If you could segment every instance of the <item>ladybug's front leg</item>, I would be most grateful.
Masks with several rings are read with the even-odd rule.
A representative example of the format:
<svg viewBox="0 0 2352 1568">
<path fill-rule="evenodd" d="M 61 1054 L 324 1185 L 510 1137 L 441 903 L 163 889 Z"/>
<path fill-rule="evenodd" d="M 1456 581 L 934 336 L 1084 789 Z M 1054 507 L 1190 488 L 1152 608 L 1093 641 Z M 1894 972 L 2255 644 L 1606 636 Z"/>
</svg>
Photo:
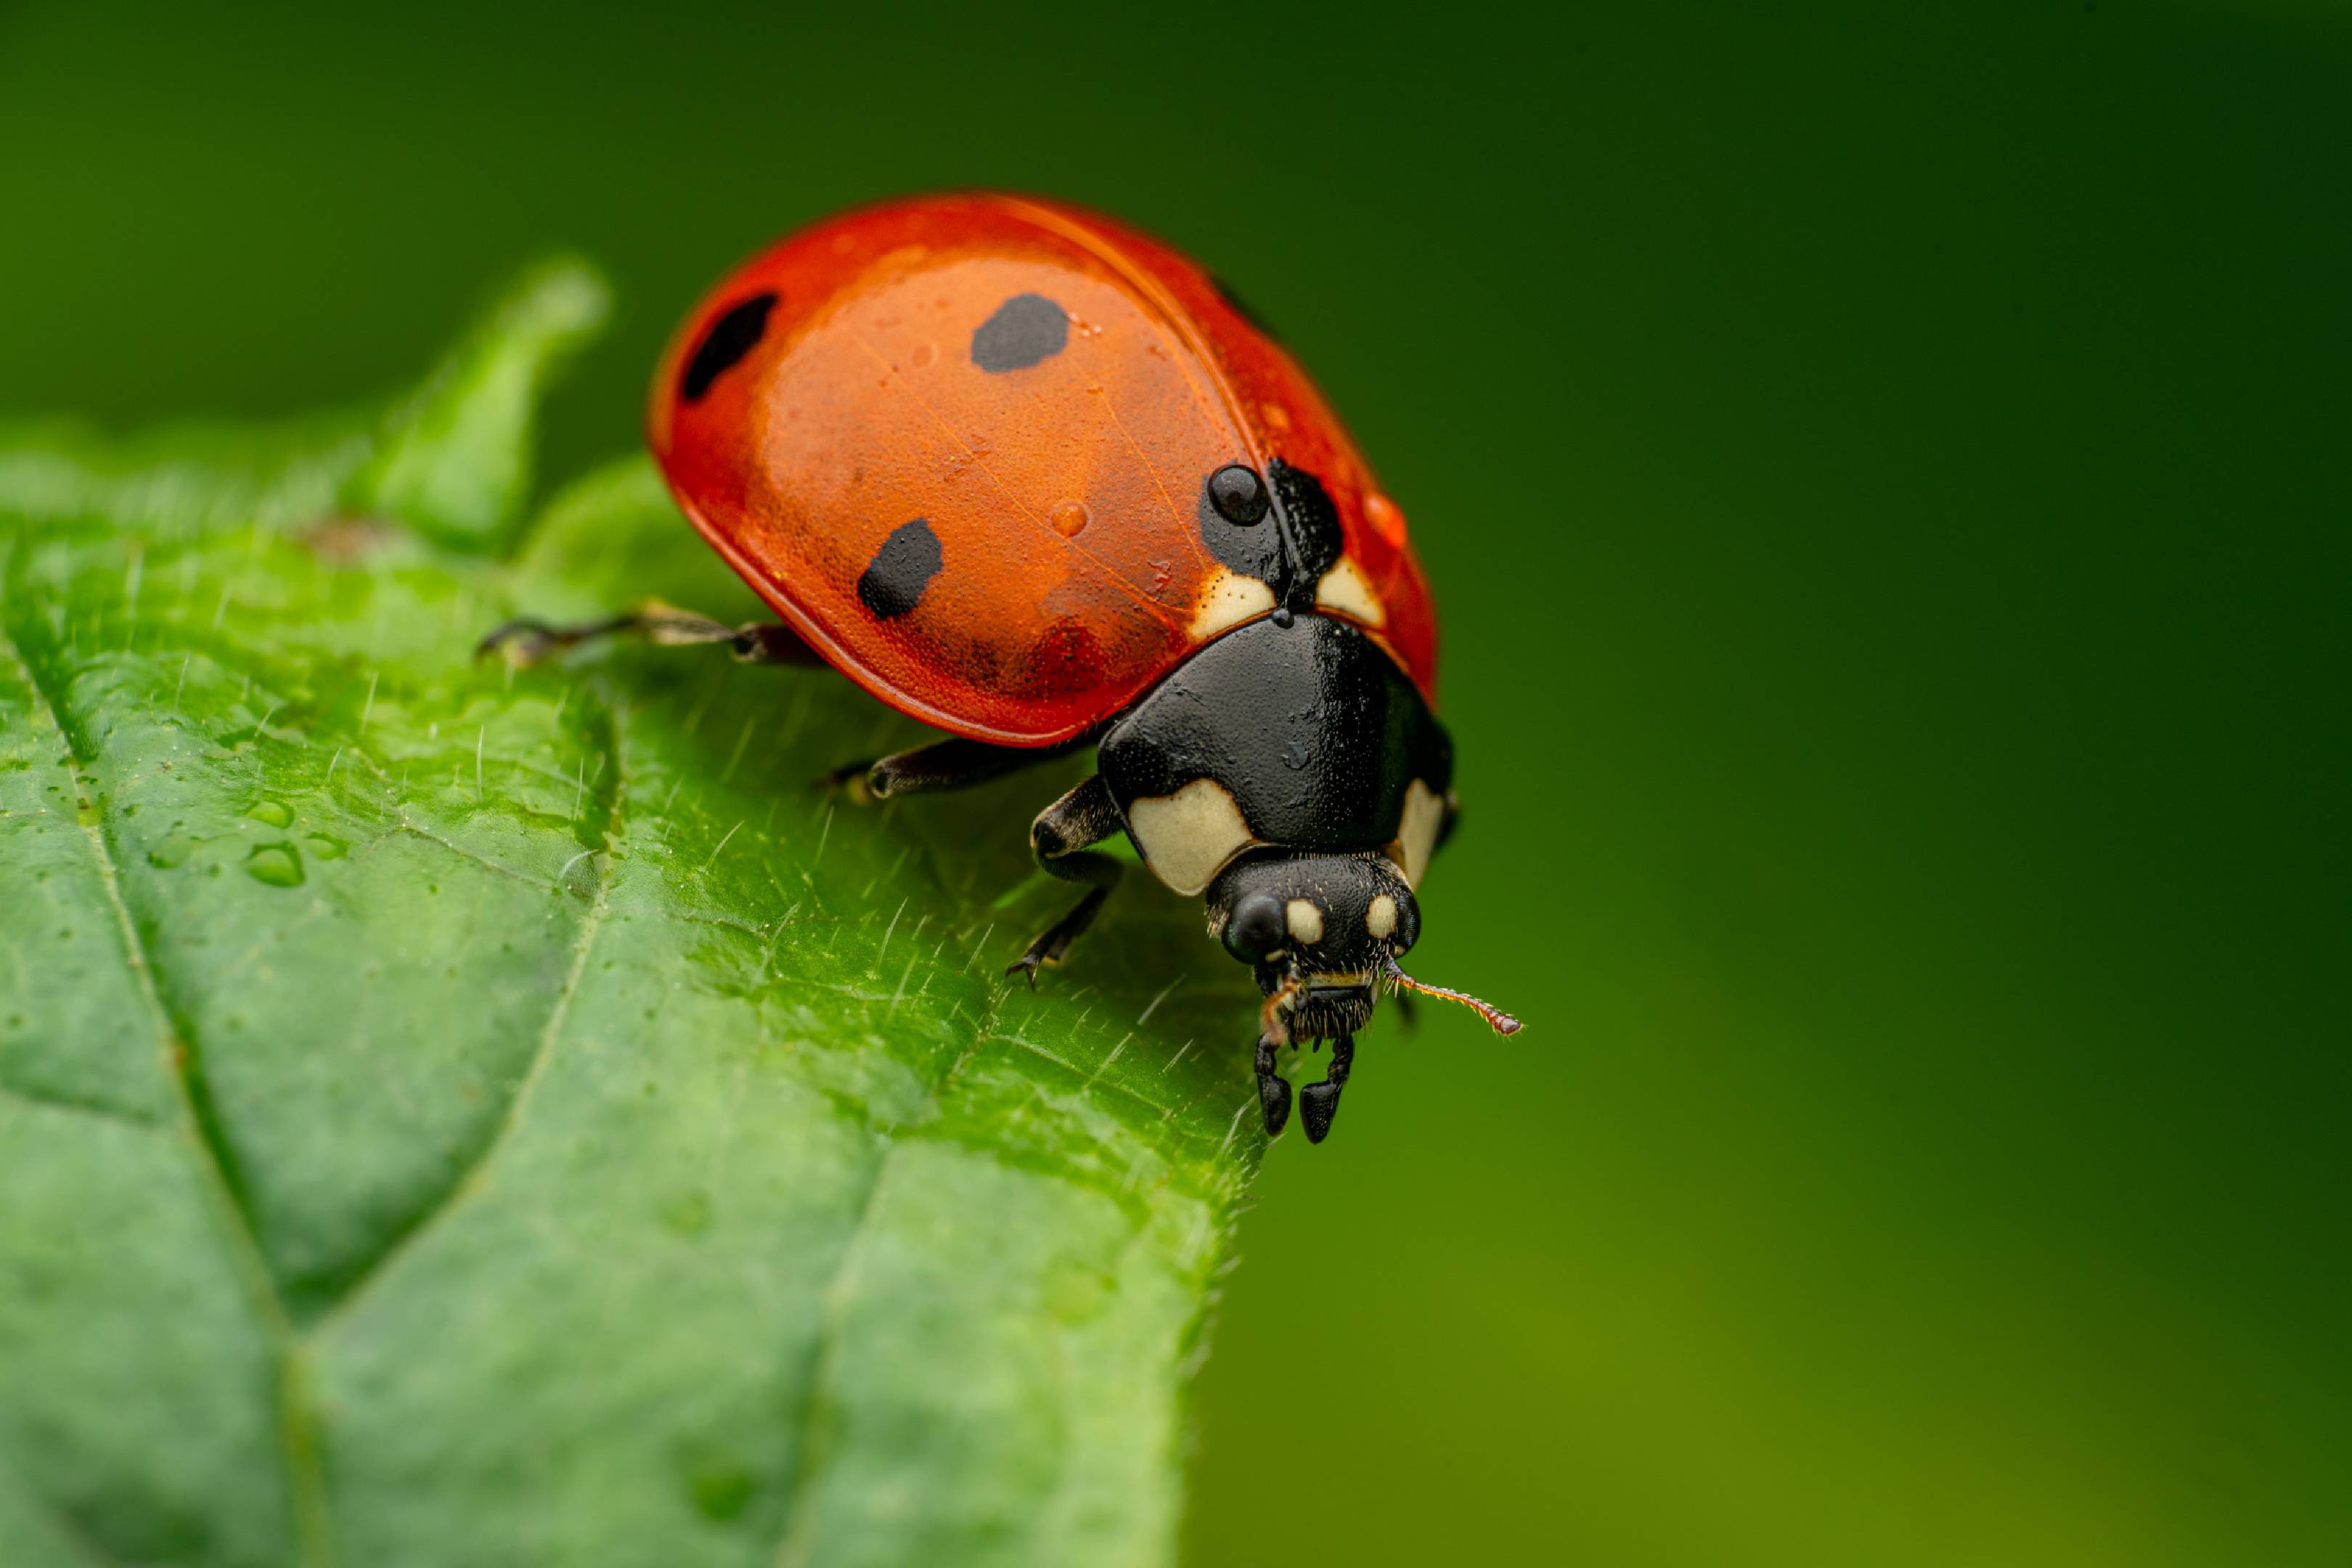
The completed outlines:
<svg viewBox="0 0 2352 1568">
<path fill-rule="evenodd" d="M 1255 1066 L 1261 1099 L 1263 1121 L 1266 1136 L 1270 1139 L 1279 1136 L 1286 1124 L 1292 1106 L 1292 1089 L 1289 1081 L 1279 1075 L 1276 1067 L 1276 1053 L 1280 1043 L 1271 1031 L 1262 1033 L 1256 1049 Z"/>
<path fill-rule="evenodd" d="M 1320 1143 L 1328 1134 L 1352 1064 L 1353 1049 L 1352 1036 L 1342 1034 L 1334 1038 L 1331 1058 L 1324 1081 L 1305 1086 L 1298 1091 L 1300 1114 L 1309 1143 Z"/>
<path fill-rule="evenodd" d="M 740 662 L 807 664 L 819 661 L 814 650 L 791 628 L 780 623 L 753 622 L 736 626 L 650 598 L 621 614 L 589 622 L 561 626 L 530 616 L 513 618 L 490 630 L 477 646 L 476 658 L 499 651 L 517 667 L 528 667 L 554 652 L 613 636 L 635 635 L 661 646 L 727 645 Z"/>
<path fill-rule="evenodd" d="M 1126 825 L 1109 790 L 1098 775 L 1091 775 L 1038 815 L 1033 823 L 1031 837 L 1034 855 L 1040 868 L 1059 879 L 1090 884 L 1090 890 L 1048 930 L 1035 939 L 1005 973 L 1024 972 L 1034 989 L 1039 966 L 1061 963 L 1073 941 L 1089 926 L 1123 874 L 1123 864 L 1113 856 L 1087 847 L 1121 832 Z"/>
</svg>

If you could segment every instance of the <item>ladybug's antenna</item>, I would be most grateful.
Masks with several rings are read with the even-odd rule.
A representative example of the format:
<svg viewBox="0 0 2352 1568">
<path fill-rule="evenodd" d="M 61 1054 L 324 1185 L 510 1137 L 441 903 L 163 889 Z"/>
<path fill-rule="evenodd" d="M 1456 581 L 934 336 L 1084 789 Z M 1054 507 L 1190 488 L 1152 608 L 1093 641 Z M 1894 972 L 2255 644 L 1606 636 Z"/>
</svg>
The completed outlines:
<svg viewBox="0 0 2352 1568">
<path fill-rule="evenodd" d="M 1465 1005 L 1477 1011 L 1498 1034 L 1508 1036 L 1517 1033 L 1523 1026 L 1520 1020 L 1466 993 L 1420 982 L 1403 972 L 1391 955 L 1383 954 L 1381 961 L 1383 970 L 1394 985 L 1421 994 Z"/>
</svg>

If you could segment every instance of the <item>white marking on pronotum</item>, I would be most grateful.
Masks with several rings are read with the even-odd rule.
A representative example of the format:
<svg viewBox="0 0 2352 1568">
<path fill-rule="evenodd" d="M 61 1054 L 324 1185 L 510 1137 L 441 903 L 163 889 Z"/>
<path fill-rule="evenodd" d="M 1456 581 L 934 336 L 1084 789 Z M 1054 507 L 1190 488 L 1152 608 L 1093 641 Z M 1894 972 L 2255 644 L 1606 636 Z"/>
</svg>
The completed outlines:
<svg viewBox="0 0 2352 1568">
<path fill-rule="evenodd" d="M 1385 939 L 1392 934 L 1396 926 L 1398 910 L 1394 899 L 1387 894 L 1380 894 L 1370 900 L 1366 912 L 1365 921 L 1367 931 L 1376 939 Z"/>
<path fill-rule="evenodd" d="M 1376 628 L 1385 624 L 1384 606 L 1352 559 L 1345 555 L 1318 580 L 1316 597 L 1318 606 L 1331 609 Z"/>
<path fill-rule="evenodd" d="M 1181 984 L 1181 976 L 1178 980 L 1172 981 L 1152 998 L 1137 1020 L 1138 1027 L 1142 1026 L 1158 1008 Z"/>
<path fill-rule="evenodd" d="M 1418 778 L 1409 784 L 1403 807 L 1397 844 L 1408 886 L 1417 887 L 1427 868 L 1445 814 L 1443 797 Z"/>
<path fill-rule="evenodd" d="M 1201 894 L 1227 863 L 1257 842 L 1233 795 L 1214 780 L 1200 777 L 1167 796 L 1139 798 L 1129 806 L 1129 818 L 1135 840 L 1150 869 L 1175 892 L 1190 896 Z"/>
<path fill-rule="evenodd" d="M 1323 934 L 1323 913 L 1318 905 L 1306 899 L 1291 899 L 1286 904 L 1286 926 L 1291 937 L 1297 942 L 1310 944 L 1319 942 Z"/>
<path fill-rule="evenodd" d="M 1266 583 L 1218 567 L 1197 600 L 1196 613 L 1189 630 L 1194 642 L 1206 641 L 1231 627 L 1271 613 L 1276 605 L 1272 588 Z"/>
</svg>

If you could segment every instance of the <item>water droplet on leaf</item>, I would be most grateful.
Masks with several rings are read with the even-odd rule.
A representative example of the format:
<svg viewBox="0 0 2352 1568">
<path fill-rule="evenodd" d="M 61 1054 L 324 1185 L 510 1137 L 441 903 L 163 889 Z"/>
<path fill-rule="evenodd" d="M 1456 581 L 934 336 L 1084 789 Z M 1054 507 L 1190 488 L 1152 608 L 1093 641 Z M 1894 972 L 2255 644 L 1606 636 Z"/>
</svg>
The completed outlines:
<svg viewBox="0 0 2352 1568">
<path fill-rule="evenodd" d="M 173 833 L 158 842 L 148 853 L 147 858 L 151 866 L 163 869 L 175 868 L 184 863 L 197 846 L 197 841 L 190 836 L 180 833 Z"/>
<path fill-rule="evenodd" d="M 246 863 L 247 872 L 256 879 L 270 886 L 289 888 L 302 885 L 304 875 L 299 853 L 291 844 L 277 843 L 259 846 L 252 850 Z"/>
</svg>

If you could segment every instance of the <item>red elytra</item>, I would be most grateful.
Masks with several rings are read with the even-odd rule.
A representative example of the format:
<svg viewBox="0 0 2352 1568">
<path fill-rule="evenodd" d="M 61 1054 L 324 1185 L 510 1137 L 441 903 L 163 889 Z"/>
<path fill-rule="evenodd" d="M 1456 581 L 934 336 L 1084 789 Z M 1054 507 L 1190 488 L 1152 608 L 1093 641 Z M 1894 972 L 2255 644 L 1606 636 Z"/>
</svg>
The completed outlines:
<svg viewBox="0 0 2352 1568">
<path fill-rule="evenodd" d="M 734 272 L 694 310 L 661 360 L 649 405 L 649 443 L 679 504 L 706 539 L 817 653 L 892 706 L 940 730 L 1000 745 L 1043 746 L 1077 737 L 1120 710 L 1205 642 L 1275 607 L 1237 583 L 1203 541 L 1201 506 L 1208 476 L 1236 462 L 1265 475 L 1276 461 L 1317 477 L 1337 508 L 1345 557 L 1320 607 L 1362 626 L 1433 699 L 1434 613 L 1400 512 L 1305 374 L 1189 259 L 1111 219 L 1071 206 L 984 193 L 902 201 L 829 219 L 787 238 Z"/>
</svg>

